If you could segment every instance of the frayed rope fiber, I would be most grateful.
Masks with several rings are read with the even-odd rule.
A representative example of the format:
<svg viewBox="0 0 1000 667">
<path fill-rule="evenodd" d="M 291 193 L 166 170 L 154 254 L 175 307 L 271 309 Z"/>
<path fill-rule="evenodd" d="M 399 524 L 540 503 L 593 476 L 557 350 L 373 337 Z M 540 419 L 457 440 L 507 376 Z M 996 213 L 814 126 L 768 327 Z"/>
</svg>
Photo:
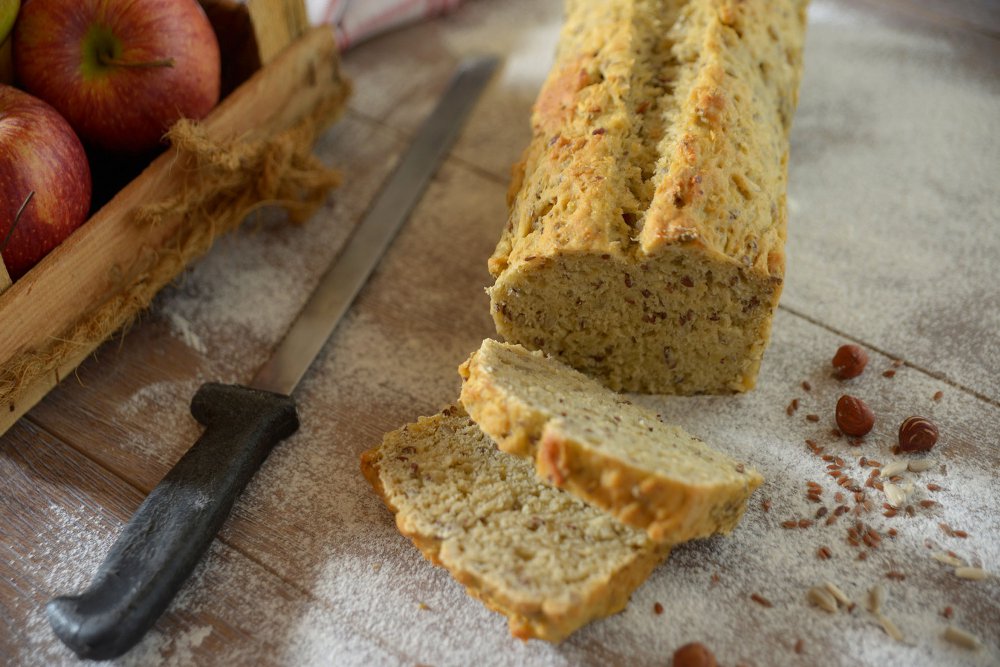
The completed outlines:
<svg viewBox="0 0 1000 667">
<path fill-rule="evenodd" d="M 263 205 L 283 206 L 292 222 L 303 223 L 325 200 L 328 191 L 341 183 L 341 174 L 324 166 L 311 152 L 316 137 L 342 112 L 351 88 L 345 83 L 297 125 L 267 140 L 222 142 L 210 140 L 199 122 L 181 119 L 166 135 L 178 160 L 172 167 L 187 174 L 180 192 L 166 199 L 139 208 L 133 213 L 137 224 L 155 225 L 167 218 L 183 218 L 172 241 L 155 250 L 137 249 L 139 256 L 126 277 L 116 276 L 123 286 L 115 295 L 88 313 L 63 333 L 40 347 L 22 352 L 0 369 L 0 405 L 14 406 L 19 397 L 39 378 L 56 373 L 83 350 L 89 350 L 119 331 L 127 328 L 162 288 L 176 278 L 190 262 L 207 252 L 217 237 L 238 227 L 251 211 Z"/>
</svg>

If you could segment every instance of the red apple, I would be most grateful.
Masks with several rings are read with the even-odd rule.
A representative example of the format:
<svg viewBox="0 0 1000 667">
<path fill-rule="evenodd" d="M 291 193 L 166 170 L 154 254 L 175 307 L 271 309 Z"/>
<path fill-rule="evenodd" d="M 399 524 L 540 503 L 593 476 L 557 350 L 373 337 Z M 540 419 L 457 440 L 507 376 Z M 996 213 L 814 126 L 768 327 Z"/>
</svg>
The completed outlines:
<svg viewBox="0 0 1000 667">
<path fill-rule="evenodd" d="M 86 143 L 106 151 L 137 154 L 157 147 L 167 129 L 180 118 L 203 118 L 218 102 L 220 86 L 220 57 L 217 39 L 203 10 L 195 0 L 27 0 L 22 8 L 12 36 L 16 78 L 24 89 L 55 106 Z"/>
<path fill-rule="evenodd" d="M 0 246 L 3 260 L 12 278 L 17 280 L 86 220 L 90 206 L 91 176 L 83 146 L 66 121 L 48 104 L 12 87 L 0 84 Z M 16 226 L 10 230 L 20 210 Z"/>
</svg>

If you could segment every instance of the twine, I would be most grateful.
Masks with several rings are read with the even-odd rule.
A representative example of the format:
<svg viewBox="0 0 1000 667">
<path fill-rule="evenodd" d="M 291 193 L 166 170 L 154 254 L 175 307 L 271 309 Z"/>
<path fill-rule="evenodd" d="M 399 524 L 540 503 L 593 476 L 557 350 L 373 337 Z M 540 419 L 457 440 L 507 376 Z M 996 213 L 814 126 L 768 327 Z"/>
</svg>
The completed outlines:
<svg viewBox="0 0 1000 667">
<path fill-rule="evenodd" d="M 208 251 L 217 237 L 238 227 L 250 212 L 263 205 L 278 205 L 287 210 L 290 221 L 301 224 L 325 201 L 327 192 L 341 183 L 341 174 L 324 166 L 310 151 L 318 134 L 341 113 L 350 90 L 345 83 L 292 128 L 264 141 L 212 141 L 198 122 L 184 119 L 172 126 L 167 136 L 178 158 L 174 167 L 186 173 L 180 192 L 161 201 L 138 208 L 133 214 L 137 224 L 156 225 L 168 218 L 183 218 L 172 240 L 159 249 L 142 248 L 125 281 L 118 267 L 114 276 L 122 286 L 115 295 L 80 318 L 65 331 L 36 348 L 19 353 L 0 369 L 0 405 L 13 405 L 35 381 L 58 370 L 82 349 L 91 349 L 117 332 L 127 329 L 161 289 L 177 277 L 187 265 Z"/>
</svg>

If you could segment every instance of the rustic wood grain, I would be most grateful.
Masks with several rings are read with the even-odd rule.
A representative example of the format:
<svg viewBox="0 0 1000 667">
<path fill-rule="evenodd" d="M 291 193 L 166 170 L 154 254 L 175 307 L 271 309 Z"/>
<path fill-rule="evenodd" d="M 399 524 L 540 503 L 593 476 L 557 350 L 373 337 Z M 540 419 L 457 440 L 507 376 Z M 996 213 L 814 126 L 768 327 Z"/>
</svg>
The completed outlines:
<svg viewBox="0 0 1000 667">
<path fill-rule="evenodd" d="M 928 20 L 944 27 L 975 31 L 1000 40 L 1000 5 L 993 0 L 860 0 L 877 10 L 889 5 L 897 12 L 919 16 L 922 20 Z"/>
<path fill-rule="evenodd" d="M 32 416 L 57 435 L 78 446 L 103 465 L 148 492 L 197 437 L 198 427 L 189 413 L 188 403 L 200 384 L 207 381 L 246 382 L 267 357 L 353 228 L 397 157 L 402 144 L 363 119 L 347 117 L 322 137 L 317 147 L 325 161 L 345 168 L 345 184 L 331 195 L 327 206 L 301 229 L 292 228 L 281 218 L 248 223 L 240 232 L 219 241 L 216 248 L 177 285 L 162 292 L 146 322 L 133 328 L 125 337 L 110 342 L 34 410 Z M 232 284 L 262 285 L 292 283 L 266 311 L 273 320 L 264 327 L 246 327 L 266 296 L 254 290 L 234 290 L 246 300 L 242 304 L 213 301 L 218 309 L 198 308 L 192 326 L 203 351 L 192 349 L 162 312 L 178 302 L 188 304 L 203 275 L 209 287 L 214 279 Z M 141 390 L 157 386 L 161 390 L 147 396 Z M 209 267 L 217 255 L 220 269 Z"/>
<path fill-rule="evenodd" d="M 794 121 L 789 174 L 788 270 L 783 306 L 852 336 L 994 401 L 1000 400 L 1000 346 L 996 337 L 1000 299 L 994 268 L 1000 255 L 1000 235 L 976 232 L 997 227 L 1000 195 L 995 176 L 1000 150 L 1000 42 L 965 31 L 944 28 L 887 9 L 874 13 L 863 4 L 813 3 L 799 107 Z"/>
<path fill-rule="evenodd" d="M 49 666 L 80 663 L 54 636 L 44 617 L 44 605 L 52 596 L 82 591 L 127 518 L 143 499 L 141 493 L 29 423 L 23 421 L 0 440 L 0 533 L 5 537 L 0 543 L 0 664 Z M 323 647 L 292 645 L 297 624 L 308 619 L 307 613 L 319 609 L 331 619 L 325 641 L 350 655 L 381 662 L 400 659 L 398 655 L 337 609 L 329 608 L 293 584 L 280 578 L 218 541 L 148 636 L 120 662 L 124 664 L 219 664 L 220 655 L 226 664 L 281 664 L 284 654 L 304 650 L 303 657 L 323 654 Z M 261 598 L 269 600 L 266 608 L 258 603 Z"/>
<path fill-rule="evenodd" d="M 246 5 L 253 22 L 261 62 L 266 64 L 272 61 L 289 45 L 309 29 L 309 24 L 304 0 L 247 0 Z"/>
<path fill-rule="evenodd" d="M 872 664 L 888 665 L 987 664 L 1000 652 L 999 579 L 966 583 L 929 558 L 925 540 L 975 559 L 995 556 L 1000 520 L 992 492 L 1000 459 L 1000 413 L 973 352 L 946 342 L 965 333 L 928 327 L 942 312 L 921 254 L 876 251 L 842 243 L 845 208 L 884 251 L 892 238 L 925 239 L 962 284 L 983 277 L 960 256 L 974 237 L 986 259 L 1000 255 L 975 229 L 989 225 L 969 214 L 948 224 L 959 233 L 943 242 L 932 216 L 887 224 L 871 202 L 898 203 L 913 193 L 868 191 L 859 171 L 831 184 L 829 174 L 866 150 L 851 128 L 911 131 L 919 110 L 899 107 L 890 118 L 861 118 L 837 67 L 846 49 L 888 32 L 898 50 L 871 60 L 877 75 L 898 67 L 916 77 L 925 61 L 906 63 L 933 46 L 934 57 L 955 67 L 921 69 L 935 81 L 958 71 L 954 89 L 964 96 L 996 65 L 980 36 L 958 45 L 922 23 L 861 12 L 861 23 L 812 25 L 800 119 L 793 148 L 789 283 L 756 391 L 737 397 L 635 398 L 721 448 L 758 466 L 768 481 L 756 497 L 774 501 L 770 513 L 754 504 L 734 536 L 684 545 L 638 590 L 626 612 L 583 629 L 559 647 L 510 640 L 502 617 L 484 608 L 398 534 L 387 512 L 358 473 L 357 456 L 391 429 L 454 400 L 460 384 L 455 368 L 493 329 L 487 309 L 485 263 L 504 221 L 507 162 L 516 158 L 527 135 L 527 113 L 545 67 L 541 56 L 536 70 L 511 58 L 484 98 L 450 158 L 297 392 L 303 429 L 276 449 L 248 488 L 198 575 L 133 660 L 189 664 L 324 664 L 464 664 L 661 665 L 679 644 L 699 638 L 712 644 L 722 664 Z M 26 444 L 41 439 L 50 474 L 17 504 L 0 489 L 0 528 L 18 536 L 1 559 L 0 600 L 11 639 L 0 638 L 0 660 L 31 665 L 67 661 L 56 642 L 39 631 L 33 612 L 52 584 L 25 555 L 50 550 L 36 562 L 76 583 L 93 569 L 53 552 L 73 548 L 90 531 L 104 541 L 198 434 L 186 404 L 201 381 L 245 381 L 265 358 L 349 232 L 462 54 L 493 46 L 506 53 L 543 53 L 559 2 L 473 2 L 449 19 L 381 37 L 346 57 L 348 70 L 360 84 L 352 115 L 322 139 L 323 159 L 347 167 L 345 185 L 306 227 L 294 231 L 267 217 L 219 245 L 176 286 L 160 295 L 151 314 L 122 340 L 109 343 L 0 442 L 0 478 L 26 476 Z M 845 523 L 803 531 L 790 549 L 779 522 L 817 509 L 799 489 L 808 478 L 832 485 L 822 460 L 801 455 L 807 437 L 852 462 L 862 455 L 889 461 L 897 425 L 908 414 L 925 414 L 942 428 L 938 467 L 922 476 L 943 486 L 937 505 L 908 518 L 864 517 L 881 531 L 899 530 L 863 563 L 844 539 Z M 893 646 L 863 612 L 832 617 L 807 606 L 803 591 L 829 578 L 859 600 L 873 583 L 882 582 L 908 643 Z M 866 398 L 879 416 L 875 430 L 859 448 L 830 435 L 833 404 L 846 391 Z M 924 621 L 953 605 L 957 624 L 977 634 L 990 648 L 978 654 L 961 653 L 935 636 L 912 637 L 907 624 Z M 829 358 L 848 339 L 866 344 L 872 359 L 864 376 L 843 384 L 830 376 Z M 918 326 L 891 327 L 903 306 L 925 315 Z M 984 327 L 991 315 L 987 305 L 972 308 L 962 327 Z M 718 622 L 710 637 L 692 637 L 688 628 L 709 616 Z M 51 506 L 86 528 L 56 531 Z M 985 177 L 954 174 L 955 197 Z M 971 533 L 966 540 L 947 537 L 936 526 L 942 520 Z M 756 591 L 776 604 L 766 611 L 747 600 Z M 955 110 L 957 115 L 983 121 L 983 106 Z M 813 554 L 825 543 L 835 556 L 820 563 Z M 891 568 L 906 570 L 903 583 L 884 578 Z M 818 2 L 819 11 L 839 13 L 845 5 Z M 792 397 L 803 403 L 797 414 L 784 412 Z M 898 355 L 913 363 L 896 368 L 889 359 Z M 662 617 L 651 613 L 655 601 L 668 609 Z M 806 643 L 803 657 L 793 651 L 799 637 Z"/>
<path fill-rule="evenodd" d="M 175 167 L 175 156 L 167 151 L 75 233 L 39 263 L 37 267 L 0 296 L 0 312 L 7 314 L 4 327 L 0 327 L 0 366 L 63 335 L 83 317 L 119 292 L 122 287 L 149 270 L 159 253 L 171 248 L 184 216 L 165 216 L 157 225 L 137 225 L 133 215 L 139 207 L 164 200 L 184 187 L 188 175 Z M 319 103 L 344 90 L 339 74 L 336 46 L 327 30 L 316 29 L 283 54 L 277 66 L 260 71 L 237 92 L 227 98 L 201 123 L 208 139 L 224 142 L 240 138 L 251 140 L 268 137 L 289 128 L 313 112 Z M 0 433 L 89 355 L 97 344 L 84 344 L 54 373 L 40 377 L 21 392 L 16 403 L 0 411 Z"/>
<path fill-rule="evenodd" d="M 350 103 L 351 108 L 408 136 L 414 132 L 425 114 L 429 113 L 460 59 L 473 54 L 497 53 L 506 55 L 493 84 L 485 92 L 474 114 L 452 152 L 454 156 L 481 168 L 506 183 L 512 166 L 518 160 L 530 138 L 530 110 L 554 54 L 554 43 L 561 24 L 561 3 L 530 0 L 506 0 L 501 6 L 487 2 L 472 2 L 442 22 L 387 34 L 349 54 L 345 61 L 346 71 L 353 76 L 362 76 L 369 84 L 358 88 Z M 386 57 L 385 53 L 407 53 L 413 58 Z M 523 26 L 523 30 L 510 30 L 511 25 Z"/>
</svg>

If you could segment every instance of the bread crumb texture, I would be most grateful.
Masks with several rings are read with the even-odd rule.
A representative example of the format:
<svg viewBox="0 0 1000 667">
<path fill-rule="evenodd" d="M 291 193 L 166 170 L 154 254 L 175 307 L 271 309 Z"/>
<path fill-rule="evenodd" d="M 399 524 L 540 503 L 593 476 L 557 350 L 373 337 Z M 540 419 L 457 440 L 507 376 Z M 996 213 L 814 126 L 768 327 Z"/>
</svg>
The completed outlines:
<svg viewBox="0 0 1000 667">
<path fill-rule="evenodd" d="M 764 481 L 756 471 L 716 451 L 678 426 L 663 424 L 657 416 L 544 353 L 488 339 L 459 370 L 464 379 L 460 400 L 472 418 L 504 451 L 532 459 L 539 477 L 616 516 L 623 523 L 646 530 L 653 541 L 675 544 L 692 539 L 732 531 L 743 516 L 749 496 Z"/>
<path fill-rule="evenodd" d="M 601 0 L 569 0 L 555 64 L 535 104 L 532 120 L 534 136 L 514 174 L 509 199 L 510 217 L 488 267 L 496 281 L 489 291 L 496 328 L 505 339 L 556 355 L 614 389 L 653 393 L 731 393 L 753 388 L 783 283 L 788 135 L 796 103 L 805 27 L 805 0 Z"/>
<path fill-rule="evenodd" d="M 511 634 L 522 639 L 535 638 L 558 642 L 589 621 L 623 610 L 632 592 L 668 554 L 669 548 L 652 542 L 642 531 L 631 528 L 563 491 L 537 481 L 530 461 L 500 452 L 459 406 L 387 434 L 381 446 L 362 454 L 362 471 L 395 516 L 399 532 L 410 538 L 429 560 L 447 569 L 472 596 L 508 617 Z"/>
</svg>

